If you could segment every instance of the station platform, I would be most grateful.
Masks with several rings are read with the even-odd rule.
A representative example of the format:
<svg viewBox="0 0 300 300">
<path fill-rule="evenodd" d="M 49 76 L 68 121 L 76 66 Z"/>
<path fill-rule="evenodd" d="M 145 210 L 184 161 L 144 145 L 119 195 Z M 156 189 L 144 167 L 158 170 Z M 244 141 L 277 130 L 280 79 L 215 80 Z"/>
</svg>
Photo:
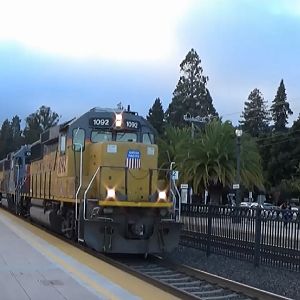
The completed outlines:
<svg viewBox="0 0 300 300">
<path fill-rule="evenodd" d="M 54 300 L 79 300 L 112 299 L 176 299 L 172 296 L 102 261 L 87 254 L 82 251 L 19 219 L 0 209 L 0 299 L 7 300 Z"/>
</svg>

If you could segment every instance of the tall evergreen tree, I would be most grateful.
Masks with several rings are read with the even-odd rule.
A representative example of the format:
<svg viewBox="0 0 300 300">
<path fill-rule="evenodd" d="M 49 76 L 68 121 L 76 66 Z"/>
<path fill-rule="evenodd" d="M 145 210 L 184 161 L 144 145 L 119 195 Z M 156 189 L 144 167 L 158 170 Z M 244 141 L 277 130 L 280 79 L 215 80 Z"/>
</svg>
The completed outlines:
<svg viewBox="0 0 300 300">
<path fill-rule="evenodd" d="M 284 131 L 288 122 L 288 115 L 292 115 L 293 113 L 289 106 L 289 104 L 287 101 L 287 97 L 284 83 L 282 78 L 277 93 L 272 103 L 271 110 L 272 118 L 274 122 L 274 127 L 275 131 Z"/>
<path fill-rule="evenodd" d="M 184 114 L 189 113 L 193 116 L 207 117 L 218 116 L 212 102 L 212 98 L 206 86 L 209 77 L 203 75 L 203 70 L 201 66 L 201 61 L 197 53 L 194 49 L 191 49 L 180 65 L 180 69 L 182 74 L 173 93 L 173 98 L 166 112 L 166 116 L 167 122 L 174 126 L 186 125 L 183 119 Z"/>
<path fill-rule="evenodd" d="M 260 136 L 262 134 L 267 132 L 269 125 L 270 118 L 264 100 L 263 96 L 259 89 L 255 88 L 248 96 L 248 100 L 244 104 L 244 111 L 242 112 L 242 116 L 240 116 L 244 119 L 240 122 L 244 131 L 248 132 L 251 136 L 256 137 Z"/>
<path fill-rule="evenodd" d="M 164 113 L 162 105 L 160 98 L 156 98 L 156 99 L 146 118 L 148 118 L 147 119 L 157 131 L 160 135 L 163 133 L 164 123 Z"/>
</svg>

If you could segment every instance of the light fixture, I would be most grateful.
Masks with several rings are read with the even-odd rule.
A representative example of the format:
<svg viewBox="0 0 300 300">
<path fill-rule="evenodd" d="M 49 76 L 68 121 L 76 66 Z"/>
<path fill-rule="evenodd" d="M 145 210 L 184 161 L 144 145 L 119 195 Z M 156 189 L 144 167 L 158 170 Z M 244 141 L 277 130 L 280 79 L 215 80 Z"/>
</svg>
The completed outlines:
<svg viewBox="0 0 300 300">
<path fill-rule="evenodd" d="M 167 200 L 167 196 L 166 191 L 159 191 L 158 194 L 158 200 L 161 200 L 166 201 Z"/>
<path fill-rule="evenodd" d="M 110 189 L 112 188 L 107 188 L 107 197 L 105 198 L 110 199 L 115 199 L 116 195 L 115 194 L 115 189 L 114 188 Z"/>
<path fill-rule="evenodd" d="M 116 127 L 120 128 L 121 126 L 122 128 L 122 113 L 116 113 L 116 119 L 115 123 Z"/>
</svg>

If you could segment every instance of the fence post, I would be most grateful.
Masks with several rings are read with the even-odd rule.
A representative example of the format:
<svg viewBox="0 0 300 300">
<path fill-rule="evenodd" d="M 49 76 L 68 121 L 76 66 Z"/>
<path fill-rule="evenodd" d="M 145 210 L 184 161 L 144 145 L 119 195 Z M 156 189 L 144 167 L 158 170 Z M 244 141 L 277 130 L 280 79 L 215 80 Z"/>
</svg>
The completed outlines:
<svg viewBox="0 0 300 300">
<path fill-rule="evenodd" d="M 261 211 L 262 211 L 260 207 L 259 207 L 255 209 L 256 214 L 255 219 L 255 236 L 254 255 L 254 263 L 255 267 L 258 267 L 260 264 L 260 252 L 261 234 Z"/>
<path fill-rule="evenodd" d="M 207 213 L 208 220 L 207 237 L 207 244 L 206 255 L 209 256 L 210 256 L 211 252 L 211 240 L 212 224 L 212 208 L 211 204 L 208 204 L 208 215 Z"/>
</svg>

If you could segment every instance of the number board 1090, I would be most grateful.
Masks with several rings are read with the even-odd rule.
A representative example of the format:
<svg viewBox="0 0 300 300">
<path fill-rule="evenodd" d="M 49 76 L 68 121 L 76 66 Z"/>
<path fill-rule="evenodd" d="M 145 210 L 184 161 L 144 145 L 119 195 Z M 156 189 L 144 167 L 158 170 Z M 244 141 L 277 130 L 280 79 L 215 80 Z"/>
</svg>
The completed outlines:
<svg viewBox="0 0 300 300">
<path fill-rule="evenodd" d="M 89 119 L 89 122 L 90 126 L 97 127 L 101 127 L 108 128 L 112 126 L 112 119 L 108 118 L 93 118 Z"/>
</svg>

